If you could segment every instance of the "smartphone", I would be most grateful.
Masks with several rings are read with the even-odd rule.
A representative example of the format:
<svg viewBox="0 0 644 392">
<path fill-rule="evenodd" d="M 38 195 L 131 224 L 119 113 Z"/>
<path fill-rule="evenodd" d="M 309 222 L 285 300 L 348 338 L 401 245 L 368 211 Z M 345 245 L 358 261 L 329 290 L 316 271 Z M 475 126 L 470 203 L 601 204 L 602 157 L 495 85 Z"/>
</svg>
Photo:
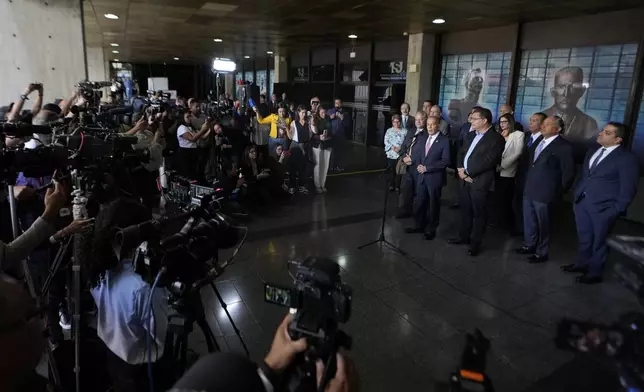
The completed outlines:
<svg viewBox="0 0 644 392">
<path fill-rule="evenodd" d="M 292 294 L 292 290 L 284 287 L 281 287 L 267 283 L 265 283 L 265 301 L 271 303 L 279 305 L 285 307 L 292 307 Z"/>
<path fill-rule="evenodd" d="M 252 108 L 254 108 L 256 106 L 254 100 L 251 98 L 249 98 L 248 101 L 249 106 Z"/>
</svg>

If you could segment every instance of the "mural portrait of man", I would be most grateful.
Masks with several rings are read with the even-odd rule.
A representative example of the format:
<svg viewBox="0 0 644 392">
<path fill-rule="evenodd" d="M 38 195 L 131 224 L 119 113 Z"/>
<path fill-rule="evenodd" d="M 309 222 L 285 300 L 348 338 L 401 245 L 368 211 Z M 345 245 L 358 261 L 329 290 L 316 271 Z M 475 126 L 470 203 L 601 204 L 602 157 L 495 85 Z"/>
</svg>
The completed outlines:
<svg viewBox="0 0 644 392">
<path fill-rule="evenodd" d="M 461 99 L 453 99 L 449 101 L 448 108 L 448 117 L 451 122 L 455 124 L 461 124 L 467 120 L 467 118 L 473 107 L 478 105 L 479 100 L 484 84 L 484 74 L 481 68 L 474 68 L 465 74 L 463 81 L 465 89 L 465 97 Z"/>
<path fill-rule="evenodd" d="M 543 112 L 549 116 L 559 116 L 564 120 L 565 126 L 564 136 L 571 141 L 579 142 L 595 138 L 598 133 L 598 125 L 595 119 L 583 112 L 577 107 L 578 103 L 585 93 L 587 89 L 583 82 L 584 73 L 580 67 L 574 66 L 568 66 L 558 70 L 555 74 L 554 79 L 554 84 L 550 91 L 555 104 Z"/>
</svg>

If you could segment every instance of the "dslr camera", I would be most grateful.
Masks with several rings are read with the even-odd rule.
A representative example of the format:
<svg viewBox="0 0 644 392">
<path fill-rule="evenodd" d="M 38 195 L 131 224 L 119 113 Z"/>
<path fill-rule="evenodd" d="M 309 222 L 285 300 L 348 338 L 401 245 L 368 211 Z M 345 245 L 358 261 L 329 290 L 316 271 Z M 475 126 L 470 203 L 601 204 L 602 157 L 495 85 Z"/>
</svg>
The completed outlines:
<svg viewBox="0 0 644 392">
<path fill-rule="evenodd" d="M 347 322 L 351 315 L 352 289 L 341 281 L 339 265 L 328 258 L 310 257 L 301 262 L 293 261 L 288 262 L 289 273 L 293 279 L 295 287 L 291 289 L 265 283 L 265 301 L 290 308 L 293 318 L 288 327 L 288 333 L 293 340 L 307 338 L 308 348 L 293 363 L 285 376 L 282 387 L 290 391 L 302 391 L 317 390 L 315 376 L 315 362 L 320 358 L 325 365 L 325 375 L 322 381 L 322 388 L 336 373 L 336 353 L 340 347 L 350 350 L 352 343 L 351 337 L 339 329 L 339 325 Z"/>
</svg>

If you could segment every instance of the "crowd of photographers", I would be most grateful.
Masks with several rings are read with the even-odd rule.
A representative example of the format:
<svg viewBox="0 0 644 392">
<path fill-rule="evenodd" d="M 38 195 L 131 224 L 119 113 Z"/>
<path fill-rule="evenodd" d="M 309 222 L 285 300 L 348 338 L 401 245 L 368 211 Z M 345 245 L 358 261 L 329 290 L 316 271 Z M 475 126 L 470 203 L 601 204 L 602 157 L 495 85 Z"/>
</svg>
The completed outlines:
<svg viewBox="0 0 644 392">
<path fill-rule="evenodd" d="M 133 264 L 136 248 L 123 249 L 114 244 L 114 231 L 150 220 L 159 203 L 159 195 L 163 187 L 159 170 L 178 172 L 184 177 L 206 186 L 222 188 L 226 197 L 250 209 L 289 199 L 296 191 L 307 194 L 311 177 L 317 193 L 326 193 L 325 182 L 333 141 L 333 121 L 345 121 L 340 101 L 330 116 L 319 104 L 319 99 L 313 97 L 310 110 L 300 105 L 294 113 L 286 101 L 265 111 L 264 103 L 245 111 L 239 102 L 221 96 L 216 108 L 195 99 L 178 98 L 173 103 L 159 91 L 148 97 L 135 97 L 127 105 L 132 108 L 101 113 L 90 87 L 76 89 L 67 99 L 43 105 L 43 84 L 31 83 L 15 102 L 0 109 L 0 119 L 15 124 L 87 126 L 113 127 L 124 137 L 136 137 L 133 149 L 145 149 L 148 159 L 127 166 L 126 171 L 110 167 L 104 167 L 100 184 L 105 194 L 97 202 L 90 219 L 72 219 L 70 208 L 71 197 L 69 180 L 56 174 L 34 177 L 24 172 L 11 173 L 11 178 L 3 178 L 15 200 L 19 235 L 14 239 L 11 204 L 3 190 L 0 225 L 0 311 L 5 315 L 0 322 L 0 345 L 12 356 L 11 360 L 0 361 L 0 390 L 43 390 L 34 371 L 47 344 L 53 351 L 66 340 L 64 330 L 71 330 L 71 316 L 68 310 L 71 268 L 64 266 L 53 275 L 47 295 L 46 320 L 47 338 L 43 338 L 42 310 L 33 304 L 21 280 L 25 278 L 20 262 L 28 257 L 27 266 L 37 292 L 41 291 L 50 271 L 55 254 L 76 235 L 74 255 L 82 259 L 83 287 L 81 325 L 95 324 L 94 336 L 98 336 L 107 355 L 107 367 L 115 391 L 150 391 L 147 363 L 152 362 L 156 390 L 168 389 L 176 380 L 164 376 L 173 373 L 164 350 L 168 316 L 167 288 L 153 286 L 147 277 L 140 275 Z M 194 390 L 267 391 L 280 390 L 283 374 L 296 356 L 307 348 L 305 339 L 294 341 L 287 334 L 288 316 L 278 328 L 270 352 L 260 366 L 230 354 L 218 354 L 202 359 L 175 385 L 174 390 Z M 50 134 L 34 134 L 28 138 L 6 136 L 4 150 L 39 149 L 53 142 Z M 325 391 L 348 391 L 346 359 L 338 354 L 336 374 L 326 386 Z M 254 143 L 252 121 L 271 124 L 268 147 Z M 81 134 L 79 150 L 89 148 L 90 138 Z M 33 100 L 32 110 L 23 110 L 27 100 Z M 324 370 L 320 362 L 317 369 L 319 382 Z"/>
</svg>

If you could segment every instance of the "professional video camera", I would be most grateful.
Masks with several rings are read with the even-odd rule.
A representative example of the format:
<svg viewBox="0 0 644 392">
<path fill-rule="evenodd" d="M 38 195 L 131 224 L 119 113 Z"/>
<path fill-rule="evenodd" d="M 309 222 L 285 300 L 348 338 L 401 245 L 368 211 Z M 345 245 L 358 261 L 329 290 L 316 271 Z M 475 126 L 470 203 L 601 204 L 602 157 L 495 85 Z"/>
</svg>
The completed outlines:
<svg viewBox="0 0 644 392">
<path fill-rule="evenodd" d="M 82 81 L 77 84 L 80 94 L 87 102 L 89 107 L 96 107 L 100 106 L 100 101 L 103 95 L 101 89 L 105 87 L 110 87 L 114 84 L 110 81 L 102 81 L 98 82 L 94 81 Z"/>
<path fill-rule="evenodd" d="M 284 388 L 293 391 L 306 391 L 317 390 L 315 363 L 320 358 L 326 365 L 320 391 L 336 373 L 336 354 L 339 348 L 351 349 L 352 343 L 351 337 L 339 329 L 339 324 L 348 322 L 351 314 L 352 289 L 343 283 L 339 274 L 341 268 L 330 259 L 309 257 L 302 262 L 288 261 L 289 274 L 294 278 L 295 288 L 291 289 L 265 283 L 265 301 L 297 310 L 288 328 L 288 333 L 293 340 L 305 337 L 308 343 L 308 349 L 296 359 L 284 378 Z"/>
<path fill-rule="evenodd" d="M 616 362 L 621 386 L 628 391 L 644 391 L 644 332 L 644 314 L 633 312 L 621 315 L 613 325 L 606 325 L 569 319 L 565 319 L 560 322 L 556 339 L 557 348 L 587 353 L 594 355 L 611 358 Z M 635 294 L 640 302 L 644 304 L 644 237 L 624 236 L 616 236 L 608 240 L 609 246 L 627 256 L 627 258 L 619 261 L 615 266 L 613 272 L 618 281 Z"/>
</svg>

